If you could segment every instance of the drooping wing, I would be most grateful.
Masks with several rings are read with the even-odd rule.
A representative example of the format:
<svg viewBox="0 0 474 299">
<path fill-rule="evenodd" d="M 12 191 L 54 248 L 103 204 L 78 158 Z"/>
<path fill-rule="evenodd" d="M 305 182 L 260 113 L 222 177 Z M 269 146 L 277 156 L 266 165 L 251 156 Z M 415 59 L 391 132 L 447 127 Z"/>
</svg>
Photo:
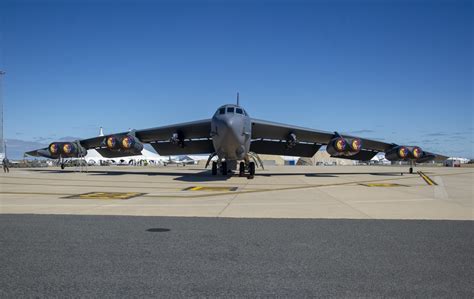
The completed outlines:
<svg viewBox="0 0 474 299">
<path fill-rule="evenodd" d="M 334 132 L 330 132 L 278 123 L 255 119 L 252 119 L 252 141 L 250 150 L 257 153 L 266 154 L 311 157 L 317 152 L 322 145 L 326 145 L 336 136 Z M 393 143 L 387 143 L 380 141 L 343 134 L 344 138 L 359 138 L 362 143 L 362 148 L 360 152 L 355 155 L 347 157 L 339 157 L 346 159 L 367 161 L 371 159 L 379 152 L 385 152 L 397 145 Z M 447 157 L 426 152 L 424 152 L 424 156 L 417 161 L 421 163 L 432 160 L 439 161 L 444 161 Z M 289 148 L 286 141 L 291 133 L 296 135 L 297 143 L 294 147 Z"/>
<path fill-rule="evenodd" d="M 48 150 L 48 148 L 43 148 L 41 149 L 34 150 L 27 152 L 25 152 L 25 156 L 26 155 L 37 157 L 40 157 L 53 158 Z"/>
<path fill-rule="evenodd" d="M 143 142 L 150 143 L 155 150 L 161 155 L 176 155 L 212 153 L 214 150 L 211 136 L 210 138 L 211 126 L 211 122 L 210 118 L 205 120 L 202 120 L 178 124 L 142 130 L 136 131 L 136 137 Z M 173 134 L 177 134 L 182 139 L 183 143 L 179 144 L 171 140 Z"/>
<path fill-rule="evenodd" d="M 155 150 L 161 155 L 170 155 L 193 154 L 211 153 L 214 151 L 212 141 L 210 137 L 211 125 L 211 119 L 202 120 L 171 125 L 140 130 L 133 131 L 136 137 L 143 143 L 150 143 Z M 130 132 L 119 133 L 79 140 L 79 144 L 86 149 L 96 149 L 99 153 L 105 157 L 119 157 L 125 155 L 127 156 L 134 155 L 129 153 L 113 152 L 107 149 L 104 141 L 106 137 L 112 135 L 120 137 L 132 133 Z M 40 156 L 52 158 L 47 148 L 26 152 L 27 155 L 34 156 Z M 181 143 L 172 142 L 173 133 L 179 135 L 182 141 Z"/>
</svg>

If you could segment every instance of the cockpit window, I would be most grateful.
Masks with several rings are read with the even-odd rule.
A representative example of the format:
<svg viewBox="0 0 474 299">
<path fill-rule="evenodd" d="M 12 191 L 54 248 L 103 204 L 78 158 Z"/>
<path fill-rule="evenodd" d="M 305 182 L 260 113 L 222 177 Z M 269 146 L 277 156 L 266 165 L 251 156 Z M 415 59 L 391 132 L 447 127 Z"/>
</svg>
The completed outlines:
<svg viewBox="0 0 474 299">
<path fill-rule="evenodd" d="M 227 113 L 234 113 L 234 107 L 227 107 Z"/>
<path fill-rule="evenodd" d="M 225 108 L 220 108 L 219 110 L 219 114 L 225 114 Z"/>
<path fill-rule="evenodd" d="M 243 114 L 243 110 L 240 108 L 236 108 L 236 113 L 239 114 Z"/>
</svg>

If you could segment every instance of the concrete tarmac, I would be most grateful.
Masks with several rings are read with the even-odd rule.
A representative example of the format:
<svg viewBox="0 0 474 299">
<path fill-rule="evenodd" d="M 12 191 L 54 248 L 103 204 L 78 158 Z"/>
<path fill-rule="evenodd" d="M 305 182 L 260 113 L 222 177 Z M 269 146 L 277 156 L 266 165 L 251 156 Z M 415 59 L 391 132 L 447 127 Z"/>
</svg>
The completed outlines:
<svg viewBox="0 0 474 299">
<path fill-rule="evenodd" d="M 430 184 L 418 174 L 407 174 L 407 167 L 377 166 L 303 167 L 270 167 L 264 170 L 258 169 L 254 180 L 233 176 L 213 176 L 201 167 L 134 167 L 119 166 L 115 167 L 89 167 L 87 173 L 76 173 L 72 167 L 63 171 L 58 168 L 12 169 L 10 174 L 0 174 L 0 214 L 48 214 L 170 216 L 272 218 L 335 218 L 358 219 L 421 219 L 474 220 L 474 168 L 418 167 L 434 184 Z M 103 192 L 130 193 L 138 193 L 128 200 L 117 197 L 99 198 Z"/>
<path fill-rule="evenodd" d="M 357 297 L 370 298 L 393 297 L 417 297 L 474 298 L 473 221 L 463 221 L 292 219 L 243 219 L 221 218 L 41 215 L 0 215 L 1 232 L 0 237 L 0 298 L 44 297 L 65 298 L 73 297 L 104 298 L 157 297 L 165 298 L 186 297 Z"/>
<path fill-rule="evenodd" d="M 189 166 L 153 168 L 119 167 L 89 167 L 87 173 L 77 173 L 72 168 L 62 171 L 56 168 L 14 169 L 8 174 L 0 174 L 0 266 L 0 297 L 335 297 L 474 297 L 472 282 L 474 275 L 473 197 L 474 168 L 417 167 L 424 175 L 408 174 L 406 167 L 273 167 L 258 171 L 254 181 L 235 176 L 213 177 L 208 170 Z"/>
</svg>

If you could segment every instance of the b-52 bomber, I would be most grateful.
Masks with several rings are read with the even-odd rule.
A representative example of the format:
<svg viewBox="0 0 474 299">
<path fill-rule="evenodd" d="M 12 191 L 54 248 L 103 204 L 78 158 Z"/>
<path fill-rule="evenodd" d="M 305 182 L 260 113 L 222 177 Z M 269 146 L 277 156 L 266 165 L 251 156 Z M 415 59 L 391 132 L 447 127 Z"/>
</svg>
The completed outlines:
<svg viewBox="0 0 474 299">
<path fill-rule="evenodd" d="M 218 108 L 211 119 L 202 120 L 146 129 L 136 130 L 69 142 L 53 142 L 46 148 L 30 151 L 25 154 L 32 156 L 40 156 L 53 159 L 76 158 L 84 157 L 89 149 L 95 149 L 103 156 L 107 158 L 115 158 L 125 156 L 141 155 L 144 143 L 148 143 L 161 155 L 167 156 L 172 155 L 210 154 L 206 164 L 206 169 L 212 161 L 212 175 L 222 174 L 227 175 L 229 171 L 238 169 L 240 176 L 254 177 L 256 165 L 263 166 L 258 154 L 281 155 L 305 157 L 312 157 L 324 144 L 331 157 L 365 161 L 372 159 L 378 152 L 384 152 L 387 160 L 394 161 L 407 161 L 411 164 L 408 172 L 412 173 L 415 163 L 422 163 L 434 160 L 443 162 L 447 157 L 424 151 L 419 146 L 411 145 L 400 145 L 332 132 L 323 131 L 251 118 L 244 108 L 237 101 L 237 105 L 231 104 L 224 105 Z"/>
</svg>

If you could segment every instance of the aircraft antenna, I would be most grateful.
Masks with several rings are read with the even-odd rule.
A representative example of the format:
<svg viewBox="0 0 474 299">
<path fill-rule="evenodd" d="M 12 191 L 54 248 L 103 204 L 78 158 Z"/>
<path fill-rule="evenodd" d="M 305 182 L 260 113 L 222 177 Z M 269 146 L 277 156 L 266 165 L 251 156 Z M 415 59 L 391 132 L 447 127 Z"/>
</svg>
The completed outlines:
<svg viewBox="0 0 474 299">
<path fill-rule="evenodd" d="M 239 92 L 237 92 L 237 106 L 241 106 L 239 104 Z"/>
</svg>

